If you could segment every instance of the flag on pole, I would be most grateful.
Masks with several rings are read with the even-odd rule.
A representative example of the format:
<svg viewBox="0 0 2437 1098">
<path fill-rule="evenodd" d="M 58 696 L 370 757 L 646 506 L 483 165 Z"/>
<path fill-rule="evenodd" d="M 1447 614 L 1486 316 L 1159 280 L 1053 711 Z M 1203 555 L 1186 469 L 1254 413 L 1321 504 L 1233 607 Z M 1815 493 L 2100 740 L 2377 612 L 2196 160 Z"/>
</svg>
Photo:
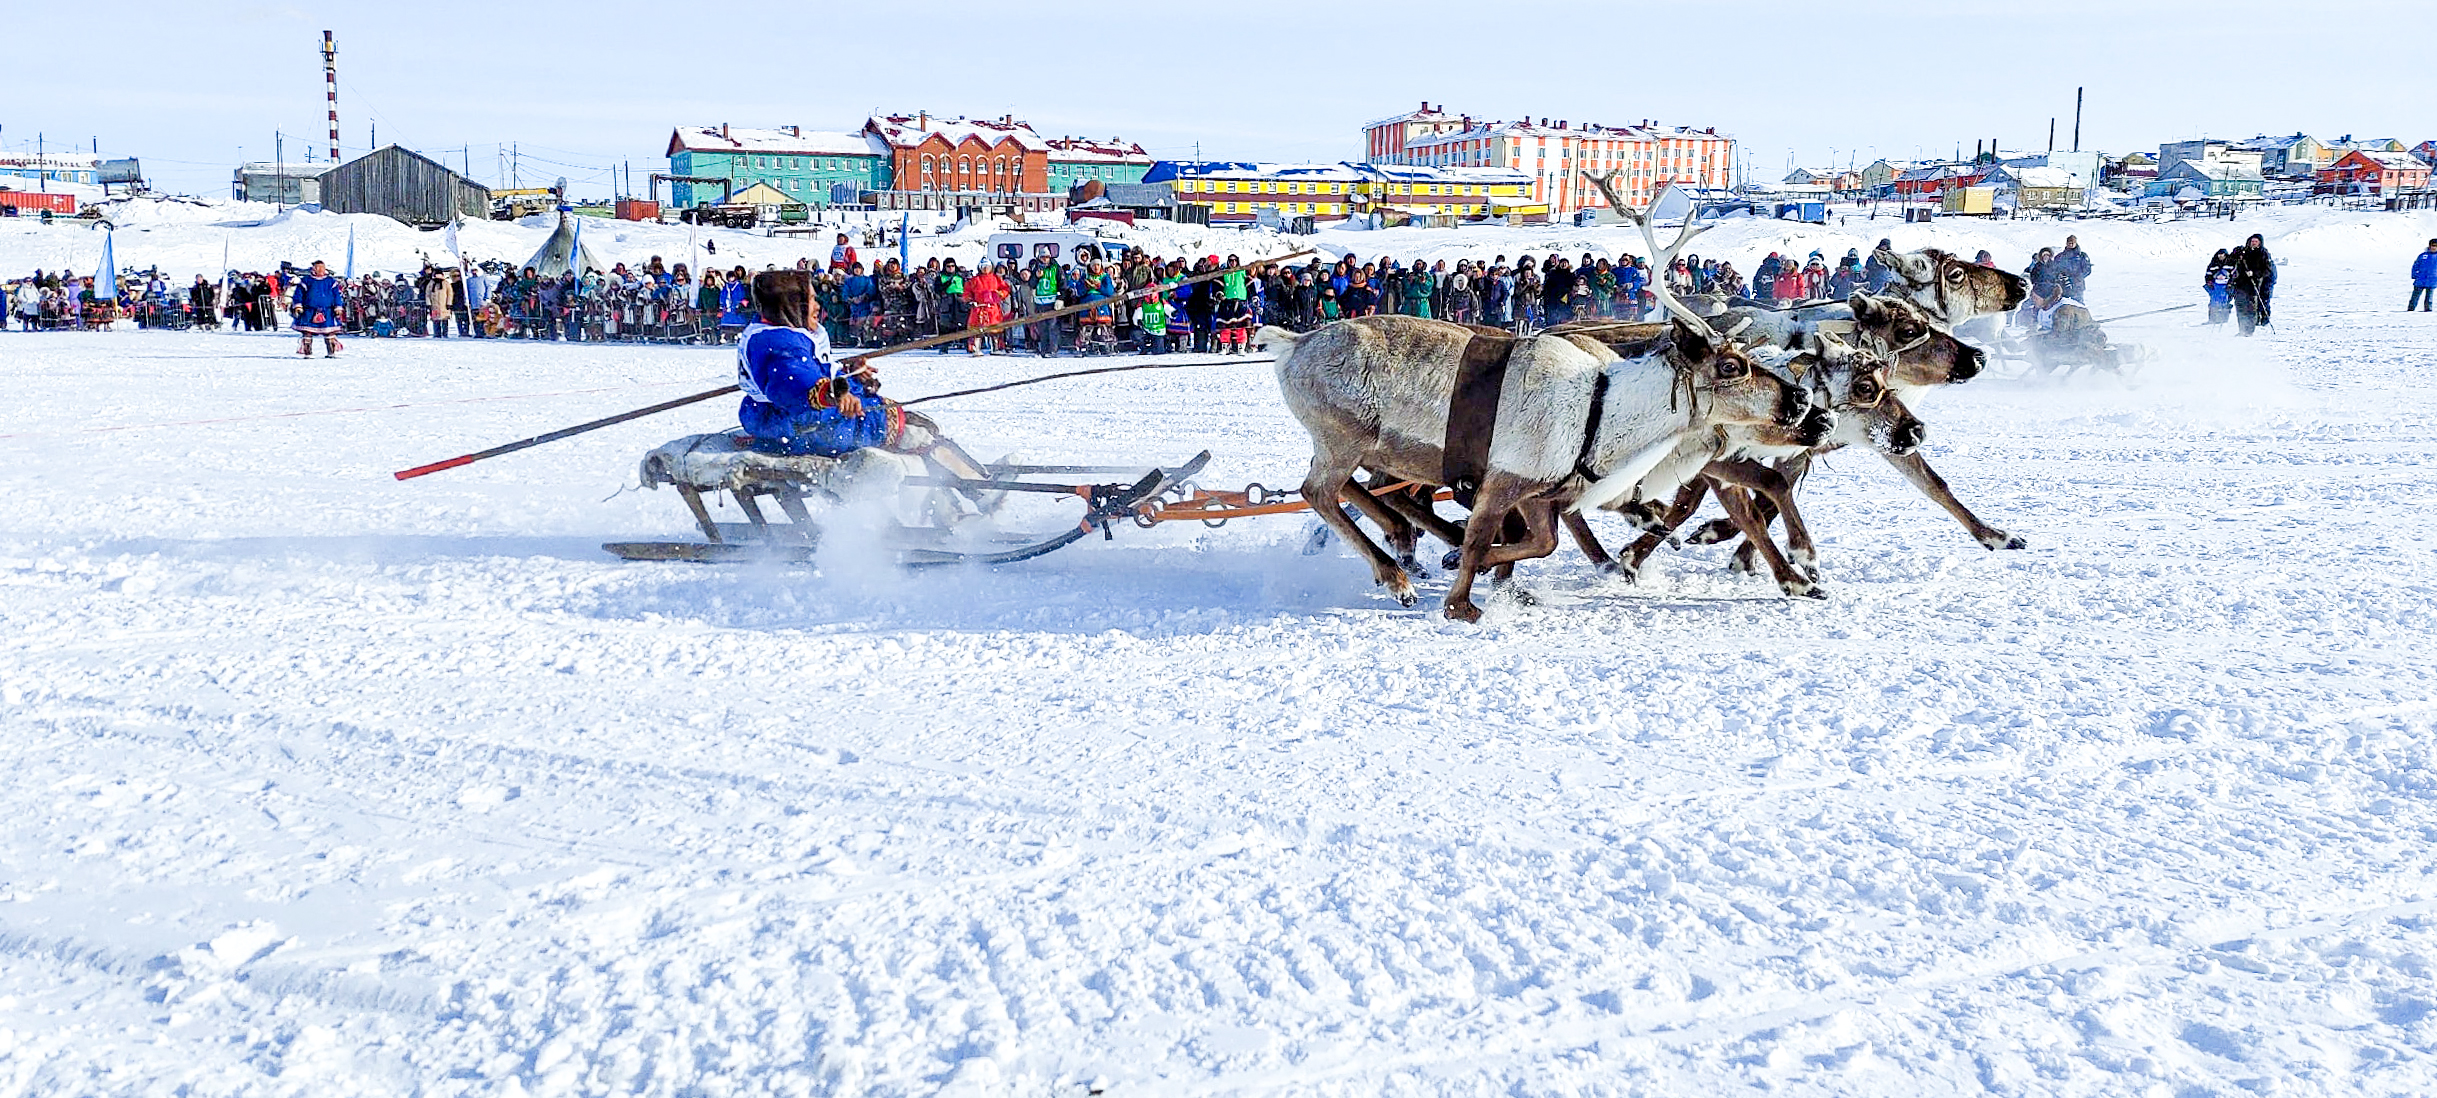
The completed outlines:
<svg viewBox="0 0 2437 1098">
<path fill-rule="evenodd" d="M 351 223 L 349 227 L 349 237 L 346 254 L 344 274 L 344 278 L 351 280 L 355 278 L 355 226 Z"/>
<path fill-rule="evenodd" d="M 462 269 L 464 265 L 462 253 L 459 243 L 458 230 L 463 217 L 452 218 L 445 231 L 445 244 L 452 257 L 456 259 L 458 268 Z"/>
<path fill-rule="evenodd" d="M 105 235 L 105 243 L 93 289 L 93 295 L 96 300 L 114 300 L 118 299 L 117 268 L 114 252 L 114 231 Z"/>
<path fill-rule="evenodd" d="M 588 272 L 584 268 L 582 261 L 581 233 L 585 219 L 581 216 L 573 219 L 575 223 L 568 261 L 569 269 L 580 277 Z"/>
<path fill-rule="evenodd" d="M 905 271 L 910 274 L 909 242 L 910 222 L 910 212 L 901 214 L 900 247 L 900 254 L 901 270 Z"/>
<path fill-rule="evenodd" d="M 224 308 L 228 301 L 228 280 L 230 269 L 230 252 L 228 239 L 224 234 L 224 250 L 221 276 L 218 291 L 215 297 L 215 309 Z M 216 320 L 212 323 L 217 324 Z"/>
</svg>

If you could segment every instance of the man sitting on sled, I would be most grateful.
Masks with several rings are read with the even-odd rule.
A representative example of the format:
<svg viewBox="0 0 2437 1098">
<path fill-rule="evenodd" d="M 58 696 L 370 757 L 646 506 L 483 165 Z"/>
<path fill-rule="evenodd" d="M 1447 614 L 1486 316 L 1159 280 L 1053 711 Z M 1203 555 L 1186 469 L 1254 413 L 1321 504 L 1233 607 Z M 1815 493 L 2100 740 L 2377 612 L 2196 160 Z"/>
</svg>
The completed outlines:
<svg viewBox="0 0 2437 1098">
<path fill-rule="evenodd" d="M 843 371 L 836 365 L 811 287 L 811 273 L 803 270 L 775 270 L 756 275 L 750 284 L 760 320 L 745 327 L 738 340 L 738 379 L 744 395 L 738 417 L 753 449 L 768 454 L 840 456 L 864 447 L 917 456 L 951 476 L 988 481 L 992 476 L 953 442 L 940 435 L 933 421 L 877 396 L 878 378 L 868 364 L 857 361 Z"/>
</svg>

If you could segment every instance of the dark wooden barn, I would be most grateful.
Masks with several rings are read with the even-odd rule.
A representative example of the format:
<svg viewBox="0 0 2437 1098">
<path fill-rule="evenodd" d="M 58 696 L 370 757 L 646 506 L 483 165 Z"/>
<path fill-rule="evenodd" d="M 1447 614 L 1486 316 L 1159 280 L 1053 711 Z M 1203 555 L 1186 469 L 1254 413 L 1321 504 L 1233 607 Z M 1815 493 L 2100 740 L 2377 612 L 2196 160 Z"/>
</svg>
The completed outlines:
<svg viewBox="0 0 2437 1098">
<path fill-rule="evenodd" d="M 491 192 L 435 161 L 392 144 L 334 168 L 321 175 L 320 193 L 322 207 L 330 212 L 384 214 L 411 225 L 441 225 L 461 216 L 475 221 L 489 217 Z"/>
</svg>

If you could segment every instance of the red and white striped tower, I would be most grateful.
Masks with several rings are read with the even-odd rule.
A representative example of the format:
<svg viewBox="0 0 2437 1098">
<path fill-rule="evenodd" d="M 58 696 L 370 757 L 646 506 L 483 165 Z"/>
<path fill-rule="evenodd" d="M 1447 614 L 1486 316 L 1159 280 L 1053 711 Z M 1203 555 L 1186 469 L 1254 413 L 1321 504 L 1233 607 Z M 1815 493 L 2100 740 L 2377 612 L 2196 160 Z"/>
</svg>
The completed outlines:
<svg viewBox="0 0 2437 1098">
<path fill-rule="evenodd" d="M 336 53 L 333 32 L 325 29 L 322 50 L 324 59 L 329 131 L 329 157 L 335 163 L 340 159 L 335 62 Z"/>
</svg>

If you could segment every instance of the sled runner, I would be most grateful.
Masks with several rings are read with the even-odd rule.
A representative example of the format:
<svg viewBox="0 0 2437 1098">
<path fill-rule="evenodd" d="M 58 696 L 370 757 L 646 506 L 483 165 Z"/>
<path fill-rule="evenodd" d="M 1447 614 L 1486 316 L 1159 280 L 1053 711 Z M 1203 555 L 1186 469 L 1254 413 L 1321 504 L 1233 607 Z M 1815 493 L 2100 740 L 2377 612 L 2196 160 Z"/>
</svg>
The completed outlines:
<svg viewBox="0 0 2437 1098">
<path fill-rule="evenodd" d="M 702 542 L 613 542 L 603 548 L 627 561 L 727 562 L 757 560 L 809 562 L 826 536 L 861 538 L 902 565 L 1005 564 L 1034 558 L 1067 546 L 1096 530 L 1108 538 L 1116 521 L 1138 520 L 1164 493 L 1175 494 L 1211 460 L 1207 451 L 1175 467 L 988 464 L 989 479 L 971 479 L 927 473 L 917 459 L 867 448 L 836 457 L 771 455 L 747 448 L 743 436 L 723 433 L 683 437 L 654 449 L 641 461 L 640 480 L 646 487 L 674 486 L 703 533 Z M 739 521 L 721 521 L 712 511 L 722 495 L 735 507 Z M 1123 479 L 1094 483 L 1080 478 L 1104 476 Z M 776 518 L 765 511 L 764 500 L 777 507 Z"/>
</svg>

